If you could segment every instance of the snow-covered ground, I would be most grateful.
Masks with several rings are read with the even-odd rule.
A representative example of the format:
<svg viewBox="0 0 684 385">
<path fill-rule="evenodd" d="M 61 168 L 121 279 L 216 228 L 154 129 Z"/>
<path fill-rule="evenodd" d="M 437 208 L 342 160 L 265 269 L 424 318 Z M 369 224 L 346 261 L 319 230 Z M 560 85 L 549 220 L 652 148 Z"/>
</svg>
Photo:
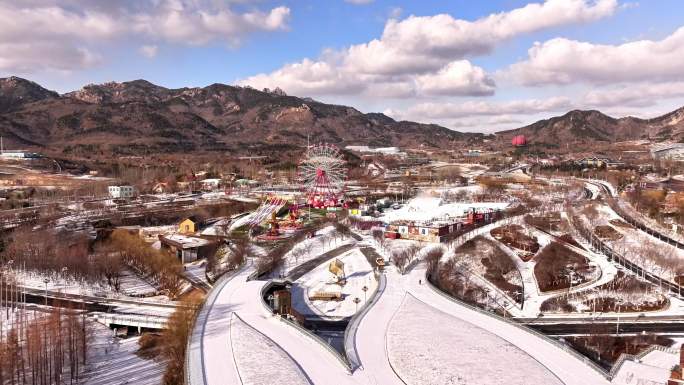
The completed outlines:
<svg viewBox="0 0 684 385">
<path fill-rule="evenodd" d="M 337 257 L 345 264 L 346 285 L 341 286 L 335 283 L 336 279 L 333 274 L 328 271 L 329 262 L 325 262 L 303 276 L 294 283 L 292 290 L 292 305 L 298 312 L 306 316 L 313 314 L 328 317 L 349 317 L 356 313 L 357 308 L 361 307 L 377 288 L 377 283 L 372 268 L 363 254 L 357 247 Z M 310 301 L 309 296 L 320 291 L 328 292 L 333 291 L 342 293 L 343 301 L 324 301 L 318 300 Z M 359 304 L 354 303 L 355 297 L 360 300 Z M 366 292 L 362 291 L 364 287 L 368 288 Z"/>
<path fill-rule="evenodd" d="M 462 203 L 444 203 L 442 199 L 438 197 L 425 196 L 411 199 L 408 203 L 399 209 L 385 213 L 380 219 L 386 222 L 401 220 L 426 221 L 465 216 L 470 209 L 486 209 L 503 210 L 510 204 L 506 202 L 484 202 Z"/>
<path fill-rule="evenodd" d="M 113 288 L 108 285 L 105 280 L 96 283 L 92 283 L 59 277 L 50 276 L 36 272 L 22 271 L 14 271 L 18 280 L 24 287 L 43 290 L 46 289 L 45 279 L 47 278 L 47 290 L 51 292 L 58 292 L 70 294 L 110 297 L 115 297 L 119 298 L 123 296 L 146 297 L 155 295 L 156 289 L 147 282 L 143 280 L 131 271 L 125 268 L 120 279 L 121 288 L 120 293 L 116 293 Z M 167 296 L 155 296 L 155 299 L 164 299 L 169 300 Z"/>
<path fill-rule="evenodd" d="M 672 228 L 660 223 L 657 221 L 643 214 L 638 211 L 629 203 L 622 199 L 618 198 L 616 201 L 620 209 L 624 210 L 626 214 L 631 216 L 635 219 L 648 226 L 652 229 L 657 231 L 667 236 L 680 242 L 684 242 L 684 237 L 672 229 Z"/>
<path fill-rule="evenodd" d="M 644 232 L 630 226 L 618 226 L 610 224 L 610 220 L 622 220 L 610 207 L 604 205 L 596 205 L 598 215 L 591 223 L 584 214 L 580 216 L 588 227 L 601 225 L 610 226 L 624 236 L 620 239 L 612 241 L 606 240 L 607 244 L 626 258 L 649 272 L 672 282 L 677 275 L 684 275 L 684 251 L 666 243 Z"/>
<path fill-rule="evenodd" d="M 92 323 L 92 339 L 89 345 L 88 362 L 81 385 L 160 385 L 165 368 L 164 363 L 151 359 L 145 359 L 137 355 L 139 337 L 132 337 L 123 339 L 115 337 L 112 330 L 103 325 L 96 323 Z"/>
<path fill-rule="evenodd" d="M 196 281 L 200 281 L 209 284 L 206 275 L 206 265 L 207 261 L 205 259 L 201 259 L 193 262 L 184 264 L 185 275 Z"/>
<path fill-rule="evenodd" d="M 387 346 L 389 360 L 402 379 L 409 385 L 453 384 L 486 385 L 502 381 L 509 385 L 543 384 L 545 385 L 562 384 L 557 377 L 537 361 L 521 350 L 498 336 L 468 322 L 444 313 L 418 300 L 411 295 L 407 295 L 398 311 L 392 320 L 387 331 Z"/>
<path fill-rule="evenodd" d="M 296 267 L 329 251 L 346 244 L 352 243 L 356 240 L 348 236 L 343 238 L 340 234 L 336 232 L 333 226 L 328 226 L 316 232 L 314 238 L 308 238 L 295 245 L 284 257 L 284 262 L 274 270 L 274 273 L 286 276 Z"/>
<path fill-rule="evenodd" d="M 306 385 L 310 384 L 303 371 L 281 347 L 233 314 L 231 321 L 230 331 L 234 364 L 229 362 L 230 357 L 225 357 L 227 365 L 236 365 L 242 385 L 272 385 L 276 384 L 291 385 Z M 266 364 L 274 370 L 263 370 Z"/>
<path fill-rule="evenodd" d="M 481 312 L 476 311 L 449 300 L 444 296 L 437 293 L 427 285 L 419 283 L 419 279 L 425 279 L 425 266 L 420 266 L 411 271 L 410 276 L 406 277 L 404 285 L 407 291 L 421 301 L 449 315 L 465 321 L 499 337 L 516 346 L 548 369 L 566 385 L 608 384 L 603 376 L 586 364 L 584 359 L 579 358 L 579 354 L 573 354 L 546 339 L 532 333 L 528 330 Z M 538 382 L 527 382 L 532 385 Z"/>
<path fill-rule="evenodd" d="M 679 355 L 673 348 L 672 351 L 654 350 L 644 355 L 637 360 L 626 360 L 622 365 L 613 378 L 612 383 L 618 385 L 644 384 L 655 385 L 665 385 L 673 367 L 679 364 Z"/>
</svg>

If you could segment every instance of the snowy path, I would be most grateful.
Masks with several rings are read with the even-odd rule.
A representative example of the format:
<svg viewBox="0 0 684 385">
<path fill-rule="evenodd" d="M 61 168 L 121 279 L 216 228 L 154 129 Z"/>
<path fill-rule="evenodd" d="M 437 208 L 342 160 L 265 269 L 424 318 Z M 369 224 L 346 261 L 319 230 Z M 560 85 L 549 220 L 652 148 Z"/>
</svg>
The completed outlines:
<svg viewBox="0 0 684 385">
<path fill-rule="evenodd" d="M 293 327 L 283 322 L 268 312 L 261 302 L 260 297 L 261 290 L 267 282 L 261 281 L 250 281 L 239 286 L 232 297 L 230 305 L 243 321 L 273 341 L 289 354 L 296 363 L 302 368 L 313 384 L 324 384 L 331 383 L 343 385 L 355 383 L 347 370 L 332 353 L 327 350 L 320 344 Z M 255 362 L 250 362 L 264 373 L 268 372 L 262 362 Z M 216 350 L 212 354 L 216 355 Z M 216 378 L 212 376 L 208 378 Z"/>
<path fill-rule="evenodd" d="M 560 381 L 542 365 L 523 351 L 501 338 L 465 320 L 454 317 L 422 302 L 410 294 L 405 297 L 399 310 L 389 325 L 387 340 L 390 361 L 407 383 L 416 385 L 449 384 L 489 385 L 493 379 L 505 379 L 506 385 L 525 385 L 530 384 L 561 385 Z"/>
<path fill-rule="evenodd" d="M 534 273 L 534 268 L 535 264 L 534 259 L 528 262 L 522 262 L 519 258 L 516 262 L 524 278 L 523 283 L 527 280 L 532 279 L 534 283 L 534 292 L 528 292 L 528 286 L 525 286 L 525 303 L 523 308 L 522 317 L 526 317 L 530 318 L 535 317 L 541 312 L 540 308 L 544 301 L 561 295 L 574 294 L 591 290 L 597 287 L 605 284 L 611 281 L 616 277 L 618 269 L 604 255 L 599 255 L 567 243 L 562 244 L 570 250 L 586 258 L 600 270 L 600 276 L 596 279 L 587 282 L 569 289 L 565 289 L 541 293 L 538 289 L 538 285 Z M 549 235 L 536 229 L 532 229 L 533 233 L 541 242 L 541 248 L 552 241 Z M 525 267 L 525 271 L 522 271 L 521 264 Z"/>
<path fill-rule="evenodd" d="M 434 342 L 420 337 L 403 327 L 390 329 L 394 319 L 409 296 L 420 302 L 432 312 L 441 314 L 438 323 L 445 333 L 465 325 L 474 332 L 444 337 L 460 339 L 459 349 L 423 357 L 447 376 L 443 383 L 454 380 L 468 373 L 454 373 L 465 368 L 437 358 L 449 353 L 457 360 L 461 354 L 470 354 L 469 360 L 489 360 L 477 376 L 478 381 L 500 377 L 502 371 L 511 372 L 510 353 L 515 351 L 522 366 L 530 370 L 532 378 L 545 378 L 544 383 L 555 384 L 556 378 L 566 385 L 601 385 L 609 383 L 602 375 L 587 364 L 587 360 L 524 328 L 468 307 L 445 297 L 425 284 L 425 268 L 421 266 L 414 268 L 409 275 L 401 276 L 392 265 L 385 270 L 387 285 L 377 301 L 359 323 L 355 341 L 360 367 L 352 373 L 328 350 L 316 340 L 273 316 L 263 304 L 260 295 L 265 281 L 247 281 L 248 276 L 254 269 L 251 263 L 233 276 L 222 279 L 213 289 L 197 319 L 189 352 L 188 372 L 190 385 L 244 384 L 241 373 L 258 373 L 264 377 L 252 376 L 252 383 L 268 383 L 301 384 L 304 376 L 311 384 L 333 384 L 337 385 L 368 384 L 384 385 L 423 384 L 409 367 L 393 368 L 390 362 L 400 365 L 398 359 L 416 354 L 406 347 L 420 343 L 429 347 Z M 264 342 L 282 361 L 283 365 L 266 365 L 258 357 L 263 354 Z M 476 229 L 461 241 L 486 233 L 502 222 Z M 424 311 L 410 310 L 402 316 L 415 317 Z M 435 326 L 426 322 L 415 327 L 427 329 Z M 492 343 L 482 345 L 484 335 Z M 274 378 L 270 383 L 263 378 Z M 238 318 L 243 324 L 234 324 Z"/>
<path fill-rule="evenodd" d="M 125 339 L 114 338 L 113 331 L 106 326 L 94 323 L 92 327 L 93 334 L 92 339 L 89 343 L 88 363 L 83 374 L 83 378 L 79 384 L 86 385 L 104 385 L 121 384 L 154 385 L 161 384 L 165 368 L 163 363 L 153 359 L 145 359 L 136 354 L 139 348 L 138 343 L 140 337 L 133 337 Z"/>
<path fill-rule="evenodd" d="M 408 362 L 419 357 L 404 359 L 407 354 L 412 355 L 405 346 L 415 345 L 416 334 L 404 328 L 394 328 L 390 333 L 389 328 L 407 296 L 412 296 L 427 305 L 452 317 L 450 326 L 445 332 L 459 330 L 458 324 L 464 322 L 478 332 L 461 339 L 458 350 L 450 352 L 456 357 L 481 347 L 482 338 L 496 336 L 526 353 L 524 360 L 532 372 L 542 375 L 543 368 L 556 377 L 566 385 L 590 384 L 594 385 L 609 384 L 605 378 L 586 364 L 583 360 L 554 344 L 522 328 L 474 310 L 446 298 L 429 287 L 425 282 L 425 267 L 419 266 L 408 275 L 402 276 L 391 266 L 386 271 L 387 287 L 379 300 L 359 324 L 356 343 L 361 366 L 357 373 L 362 370 L 372 384 L 421 384 L 410 380 L 417 378 L 413 370 L 394 368 L 389 362 Z M 478 350 L 479 359 L 487 359 L 500 364 L 508 362 L 510 350 L 495 348 Z M 452 373 L 455 378 L 462 375 L 467 377 L 465 373 L 456 373 L 457 367 L 450 366 L 445 360 L 430 364 L 438 371 Z M 480 372 L 482 378 L 493 378 L 502 368 L 496 364 L 491 366 L 492 372 Z M 426 320 L 416 328 L 431 329 L 444 326 L 432 324 Z M 438 342 L 439 336 L 434 336 L 429 341 L 421 337 L 419 343 L 427 345 Z M 535 366 L 535 361 L 542 365 Z M 428 359 L 436 359 L 432 355 Z M 399 343 L 403 339 L 405 344 Z M 403 355 L 402 359 L 396 358 Z M 416 314 L 408 316 L 420 316 Z"/>
<path fill-rule="evenodd" d="M 544 338 L 538 336 L 523 328 L 467 307 L 447 298 L 425 284 L 419 284 L 419 280 L 425 280 L 425 270 L 424 266 L 419 266 L 410 273 L 406 282 L 407 290 L 419 300 L 457 318 L 461 319 L 498 336 L 521 349 L 545 367 L 562 381 L 566 385 L 581 385 L 590 384 L 595 385 L 608 384 L 609 382 L 604 376 L 591 368 L 579 354 L 575 355 Z M 490 352 L 487 357 L 496 360 L 496 352 Z M 477 340 L 472 342 L 477 344 Z"/>
<path fill-rule="evenodd" d="M 210 385 L 243 384 L 240 373 L 250 373 L 256 370 L 265 376 L 282 379 L 292 379 L 293 382 L 277 382 L 281 384 L 301 384 L 301 376 L 292 371 L 298 367 L 313 384 L 325 384 L 332 383 L 342 385 L 355 383 L 346 368 L 338 361 L 336 357 L 317 342 L 273 316 L 263 305 L 260 298 L 261 291 L 266 281 L 247 281 L 248 276 L 254 271 L 253 265 L 249 264 L 232 277 L 227 277 L 214 287 L 197 319 L 189 350 L 188 369 L 189 385 Z M 234 333 L 231 320 L 237 320 L 235 316 L 286 352 L 296 365 L 268 366 L 262 360 L 250 359 L 260 355 L 261 344 L 246 344 L 233 340 Z M 241 357 L 234 356 L 232 348 L 238 344 Z"/>
<path fill-rule="evenodd" d="M 234 315 L 231 320 L 231 334 L 232 350 L 242 383 L 252 385 L 289 384 L 296 385 L 311 384 L 299 367 L 282 348 Z M 254 362 L 265 363 L 273 367 L 279 368 L 279 370 L 264 373 L 260 365 L 254 365 Z"/>
<path fill-rule="evenodd" d="M 524 298 L 522 310 L 520 312 L 517 307 L 508 310 L 516 317 L 521 316 L 524 314 L 536 311 L 535 316 L 538 312 L 539 306 L 534 299 L 540 298 L 540 294 L 536 277 L 534 274 L 534 268 L 535 262 L 532 260 L 528 262 L 524 262 L 516 253 L 507 246 L 501 243 L 489 234 L 484 234 L 485 237 L 495 242 L 500 249 L 508 255 L 511 260 L 515 263 L 517 268 L 521 275 L 523 287 L 523 294 Z M 540 248 L 544 246 L 541 244 Z"/>
<path fill-rule="evenodd" d="M 368 378 L 370 384 L 387 385 L 401 385 L 406 383 L 399 378 L 389 363 L 388 352 L 386 346 L 386 329 L 403 300 L 406 294 L 400 279 L 395 279 L 399 276 L 393 265 L 386 268 L 388 278 L 386 287 L 380 298 L 361 321 L 356 334 L 356 347 L 361 366 L 356 373 L 362 371 Z"/>
</svg>

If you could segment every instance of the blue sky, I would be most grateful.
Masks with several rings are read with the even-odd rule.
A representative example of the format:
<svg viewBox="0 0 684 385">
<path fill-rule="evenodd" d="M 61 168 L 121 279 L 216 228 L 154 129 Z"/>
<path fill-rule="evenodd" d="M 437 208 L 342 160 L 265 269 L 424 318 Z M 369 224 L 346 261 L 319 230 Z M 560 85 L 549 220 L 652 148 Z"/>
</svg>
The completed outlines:
<svg viewBox="0 0 684 385">
<path fill-rule="evenodd" d="M 395 118 L 438 123 L 457 130 L 490 132 L 519 126 L 575 108 L 595 108 L 614 115 L 654 116 L 684 105 L 684 52 L 684 29 L 684 2 L 678 0 L 621 1 L 617 0 L 501 0 L 497 1 L 301 0 L 125 0 L 106 2 L 95 0 L 29 0 L 22 2 L 0 0 L 0 76 L 19 75 L 63 93 L 89 84 L 142 78 L 167 87 L 204 86 L 215 82 L 273 88 L 279 86 L 288 93 L 356 107 L 363 112 L 384 112 Z"/>
</svg>

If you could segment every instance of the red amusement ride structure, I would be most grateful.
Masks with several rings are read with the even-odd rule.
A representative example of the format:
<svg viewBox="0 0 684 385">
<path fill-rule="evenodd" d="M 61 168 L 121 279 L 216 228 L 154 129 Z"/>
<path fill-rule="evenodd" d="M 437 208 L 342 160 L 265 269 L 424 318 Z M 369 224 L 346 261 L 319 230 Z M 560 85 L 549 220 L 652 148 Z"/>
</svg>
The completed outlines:
<svg viewBox="0 0 684 385">
<path fill-rule="evenodd" d="M 337 206 L 340 202 L 343 194 L 345 178 L 347 174 L 346 163 L 339 149 L 335 146 L 327 144 L 320 144 L 309 147 L 304 158 L 300 163 L 298 171 L 298 176 L 303 189 L 306 194 L 306 203 L 311 207 L 320 208 Z"/>
</svg>

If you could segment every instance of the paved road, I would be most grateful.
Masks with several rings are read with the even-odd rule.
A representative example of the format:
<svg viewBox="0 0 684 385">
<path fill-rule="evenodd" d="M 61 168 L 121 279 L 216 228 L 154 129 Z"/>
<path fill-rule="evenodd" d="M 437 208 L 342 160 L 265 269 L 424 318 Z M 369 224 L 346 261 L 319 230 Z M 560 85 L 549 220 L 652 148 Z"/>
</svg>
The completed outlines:
<svg viewBox="0 0 684 385">
<path fill-rule="evenodd" d="M 333 353 L 313 338 L 273 316 L 263 304 L 260 295 L 266 281 L 247 281 L 248 276 L 255 270 L 250 264 L 232 276 L 222 278 L 212 290 L 196 322 L 189 348 L 187 367 L 188 385 L 241 384 L 240 369 L 232 358 L 231 321 L 236 314 L 247 324 L 268 338 L 285 351 L 302 370 L 313 384 L 351 385 L 356 384 L 401 385 L 405 383 L 390 365 L 387 349 L 387 332 L 392 319 L 406 296 L 411 295 L 424 303 L 464 322 L 468 322 L 482 329 L 484 333 L 491 333 L 519 348 L 567 385 L 605 385 L 609 383 L 601 372 L 594 370 L 589 361 L 546 338 L 542 337 L 519 325 L 510 323 L 447 298 L 426 284 L 425 268 L 420 265 L 412 269 L 410 274 L 401 276 L 392 265 L 386 268 L 386 286 L 377 301 L 360 321 L 354 338 L 360 365 L 351 374 Z M 278 368 L 252 363 L 258 366 L 250 370 L 261 370 L 267 375 Z M 496 352 L 488 352 L 483 359 L 496 360 Z M 478 346 L 478 341 L 472 340 L 473 347 Z M 486 227 L 478 231 L 489 231 Z"/>
<path fill-rule="evenodd" d="M 407 290 L 418 299 L 434 307 L 455 317 L 459 318 L 497 335 L 525 352 L 544 366 L 561 380 L 565 385 L 584 385 L 589 384 L 596 385 L 609 384 L 608 380 L 601 374 L 588 364 L 589 360 L 580 358 L 579 354 L 574 354 L 549 340 L 533 334 L 525 328 L 473 309 L 451 300 L 440 294 L 425 284 L 425 267 L 419 266 L 410 273 L 406 282 Z M 419 280 L 423 280 L 423 284 L 419 284 Z"/>
</svg>

